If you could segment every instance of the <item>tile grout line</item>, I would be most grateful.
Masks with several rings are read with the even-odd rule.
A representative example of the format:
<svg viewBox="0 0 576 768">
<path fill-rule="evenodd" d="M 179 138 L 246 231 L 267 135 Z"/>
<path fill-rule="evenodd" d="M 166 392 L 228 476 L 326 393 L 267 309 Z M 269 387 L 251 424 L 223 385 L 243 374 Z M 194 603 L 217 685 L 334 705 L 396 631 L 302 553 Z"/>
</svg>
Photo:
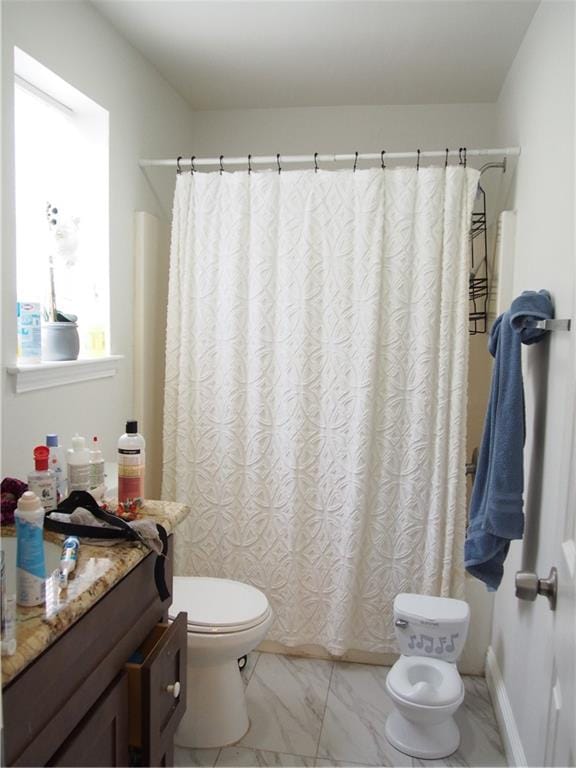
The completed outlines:
<svg viewBox="0 0 576 768">
<path fill-rule="evenodd" d="M 257 657 L 256 662 L 255 662 L 247 681 L 246 688 L 248 684 L 249 684 L 261 657 L 261 652 L 257 652 Z"/>
<path fill-rule="evenodd" d="M 331 669 L 329 681 L 327 688 L 327 690 L 319 732 L 314 759 L 315 764 L 319 756 L 318 755 L 319 747 L 323 729 L 327 708 L 328 699 L 330 694 L 332 678 L 333 678 L 334 670 L 336 662 L 332 660 L 331 665 Z"/>
<path fill-rule="evenodd" d="M 216 758 L 213 764 L 213 768 L 217 765 L 220 755 L 222 751 L 222 747 L 220 747 L 216 756 Z"/>
</svg>

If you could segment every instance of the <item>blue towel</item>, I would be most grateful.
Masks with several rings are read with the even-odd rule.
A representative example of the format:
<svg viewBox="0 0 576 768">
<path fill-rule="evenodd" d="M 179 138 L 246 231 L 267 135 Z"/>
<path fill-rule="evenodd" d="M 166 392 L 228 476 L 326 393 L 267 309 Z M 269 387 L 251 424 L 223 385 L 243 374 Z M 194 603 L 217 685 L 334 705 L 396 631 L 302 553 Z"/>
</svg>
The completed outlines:
<svg viewBox="0 0 576 768">
<path fill-rule="evenodd" d="M 521 343 L 530 344 L 540 341 L 548 332 L 543 330 L 523 327 L 526 319 L 540 320 L 553 317 L 553 309 L 549 292 L 524 291 L 512 304 L 510 310 L 499 316 L 490 330 L 488 350 L 495 359 L 490 395 L 470 507 L 469 521 L 465 543 L 464 564 L 468 572 L 485 583 L 489 591 L 497 590 L 503 575 L 503 565 L 512 539 L 522 539 L 524 527 L 523 502 L 523 452 L 525 437 L 524 399 L 521 364 Z"/>
</svg>

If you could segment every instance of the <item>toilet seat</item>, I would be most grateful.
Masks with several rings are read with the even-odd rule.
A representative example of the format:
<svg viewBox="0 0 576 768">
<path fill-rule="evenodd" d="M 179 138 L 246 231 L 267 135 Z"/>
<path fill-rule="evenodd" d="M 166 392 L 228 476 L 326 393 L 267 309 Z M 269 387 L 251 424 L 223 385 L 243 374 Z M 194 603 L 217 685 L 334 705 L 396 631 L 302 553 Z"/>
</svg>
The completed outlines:
<svg viewBox="0 0 576 768">
<path fill-rule="evenodd" d="M 392 692 L 400 699 L 411 704 L 420 705 L 427 707 L 441 707 L 450 705 L 464 697 L 464 686 L 455 664 L 449 663 L 438 659 L 414 656 L 401 656 L 392 668 L 387 677 L 387 684 Z"/>
<path fill-rule="evenodd" d="M 187 627 L 189 633 L 212 634 L 226 634 L 243 631 L 257 626 L 267 620 L 270 613 L 270 607 L 266 596 L 259 590 L 245 583 L 226 579 L 202 577 L 173 577 L 173 599 L 169 614 L 171 620 L 184 610 L 188 615 Z"/>
</svg>

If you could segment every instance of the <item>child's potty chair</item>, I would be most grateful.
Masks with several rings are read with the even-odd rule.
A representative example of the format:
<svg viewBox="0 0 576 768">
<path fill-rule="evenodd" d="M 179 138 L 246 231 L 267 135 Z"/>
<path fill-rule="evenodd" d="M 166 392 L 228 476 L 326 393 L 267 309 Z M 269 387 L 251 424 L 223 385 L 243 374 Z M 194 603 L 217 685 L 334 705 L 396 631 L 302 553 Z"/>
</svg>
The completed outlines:
<svg viewBox="0 0 576 768">
<path fill-rule="evenodd" d="M 461 655 L 467 635 L 470 613 L 468 604 L 461 600 L 412 594 L 399 594 L 394 601 L 395 632 L 402 654 L 387 676 L 386 689 L 395 706 L 386 723 L 385 731 L 388 741 L 401 752 L 417 758 L 434 759 L 446 757 L 456 751 L 460 742 L 460 734 L 453 717 L 464 698 L 464 686 L 455 663 Z"/>
</svg>

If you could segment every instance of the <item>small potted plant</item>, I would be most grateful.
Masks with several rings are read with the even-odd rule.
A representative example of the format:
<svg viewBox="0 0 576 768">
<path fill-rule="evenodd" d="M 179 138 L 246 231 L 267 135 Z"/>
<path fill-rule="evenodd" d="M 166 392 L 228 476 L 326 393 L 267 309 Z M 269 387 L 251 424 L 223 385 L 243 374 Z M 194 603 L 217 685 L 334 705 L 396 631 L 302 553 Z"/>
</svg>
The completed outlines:
<svg viewBox="0 0 576 768">
<path fill-rule="evenodd" d="M 75 264 L 78 241 L 78 232 L 79 218 L 73 218 L 60 221 L 58 208 L 49 203 L 46 208 L 51 244 L 49 259 L 50 286 L 48 307 L 44 311 L 45 322 L 42 337 L 42 359 L 46 361 L 54 361 L 77 360 L 80 346 L 77 322 L 77 315 L 60 311 L 57 307 L 55 269 L 57 262 L 65 267 L 70 267 Z"/>
</svg>

